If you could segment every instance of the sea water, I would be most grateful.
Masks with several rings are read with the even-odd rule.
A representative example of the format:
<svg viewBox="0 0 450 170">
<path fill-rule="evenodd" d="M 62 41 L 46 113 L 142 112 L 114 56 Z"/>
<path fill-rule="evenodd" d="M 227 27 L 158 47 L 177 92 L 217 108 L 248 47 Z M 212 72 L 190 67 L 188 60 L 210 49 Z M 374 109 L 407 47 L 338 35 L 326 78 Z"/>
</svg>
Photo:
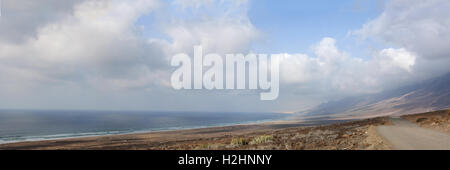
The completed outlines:
<svg viewBox="0 0 450 170">
<path fill-rule="evenodd" d="M 24 141 L 31 141 L 77 137 L 107 135 L 158 131 L 199 128 L 262 122 L 286 119 L 289 115 L 276 113 L 250 113 L 206 112 L 159 112 L 153 111 L 149 112 L 143 111 L 54 111 L 32 110 L 0 110 L 0 143 L 8 143 Z"/>
</svg>

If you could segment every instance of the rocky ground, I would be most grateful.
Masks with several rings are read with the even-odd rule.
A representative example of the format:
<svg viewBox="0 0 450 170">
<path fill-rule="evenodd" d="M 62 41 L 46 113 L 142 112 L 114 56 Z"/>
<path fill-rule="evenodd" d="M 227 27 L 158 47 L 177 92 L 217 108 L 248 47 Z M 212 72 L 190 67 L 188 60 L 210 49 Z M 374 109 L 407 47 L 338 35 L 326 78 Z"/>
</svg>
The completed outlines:
<svg viewBox="0 0 450 170">
<path fill-rule="evenodd" d="M 366 150 L 389 149 L 388 145 L 384 143 L 382 139 L 376 134 L 375 126 L 389 124 L 390 120 L 386 117 L 376 118 L 337 124 L 331 125 L 311 127 L 301 127 L 289 128 L 264 132 L 253 133 L 220 137 L 195 141 L 188 143 L 161 146 L 153 149 L 216 149 L 220 150 L 224 149 L 229 150 L 253 149 L 260 150 Z"/>
<path fill-rule="evenodd" d="M 418 114 L 408 115 L 402 116 L 402 118 L 410 121 L 417 124 L 422 127 L 431 129 L 447 133 L 450 133 L 450 109 L 446 109 L 448 110 L 445 110 L 430 112 Z"/>
</svg>

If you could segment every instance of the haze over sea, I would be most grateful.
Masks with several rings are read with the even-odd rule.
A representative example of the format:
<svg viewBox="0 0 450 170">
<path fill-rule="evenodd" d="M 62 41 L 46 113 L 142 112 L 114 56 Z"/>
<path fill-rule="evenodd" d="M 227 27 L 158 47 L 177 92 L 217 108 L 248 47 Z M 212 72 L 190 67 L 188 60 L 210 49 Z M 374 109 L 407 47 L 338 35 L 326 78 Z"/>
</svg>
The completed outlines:
<svg viewBox="0 0 450 170">
<path fill-rule="evenodd" d="M 222 112 L 183 112 L 129 111 L 65 111 L 23 110 L 0 110 L 0 143 L 7 143 L 25 141 L 31 141 L 77 137 L 132 133 L 171 130 L 220 126 L 262 122 L 285 119 L 290 115 L 275 113 L 239 113 L 235 112 L 231 113 Z"/>
</svg>

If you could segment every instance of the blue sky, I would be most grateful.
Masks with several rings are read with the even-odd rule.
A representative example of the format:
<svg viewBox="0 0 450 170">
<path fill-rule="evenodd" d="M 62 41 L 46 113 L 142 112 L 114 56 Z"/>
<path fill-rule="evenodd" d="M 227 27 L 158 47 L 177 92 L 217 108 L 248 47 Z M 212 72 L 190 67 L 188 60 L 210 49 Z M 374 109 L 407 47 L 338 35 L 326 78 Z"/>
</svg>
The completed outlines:
<svg viewBox="0 0 450 170">
<path fill-rule="evenodd" d="M 382 11 L 383 4 L 375 0 L 345 0 L 333 1 L 321 0 L 309 1 L 287 0 L 282 3 L 278 1 L 264 0 L 251 1 L 248 14 L 250 19 L 255 26 L 264 32 L 267 39 L 266 42 L 254 46 L 255 51 L 289 53 L 309 53 L 311 45 L 317 43 L 324 37 L 331 37 L 337 39 L 339 46 L 346 51 L 352 51 L 352 54 L 357 55 L 365 54 L 363 50 L 358 46 L 357 40 L 346 34 L 350 31 L 358 29 L 365 23 L 379 15 Z"/>
<path fill-rule="evenodd" d="M 371 54 L 366 48 L 367 42 L 358 41 L 354 36 L 348 36 L 349 31 L 360 29 L 363 24 L 377 17 L 383 10 L 385 4 L 383 0 L 342 0 L 338 1 L 320 0 L 310 1 L 284 0 L 282 4 L 278 1 L 268 0 L 259 0 L 255 1 L 249 1 L 248 7 L 244 11 L 254 26 L 263 33 L 262 40 L 256 43 L 252 44 L 251 50 L 260 53 L 302 53 L 311 54 L 310 47 L 318 42 L 325 37 L 330 37 L 336 39 L 340 48 L 345 51 L 349 52 L 353 55 L 364 59 Z M 155 13 L 150 13 L 139 18 L 136 24 L 146 26 L 142 31 L 143 36 L 151 38 L 160 38 L 170 40 L 163 32 L 164 28 L 159 25 L 161 20 L 165 20 L 165 12 L 170 12 L 170 15 L 188 20 L 195 16 L 195 11 L 188 9 L 181 11 L 174 5 L 169 5 L 166 11 L 158 11 Z M 206 7 L 201 7 L 201 11 L 209 15 L 213 15 L 221 12 L 216 12 L 224 9 L 223 5 L 210 9 Z M 225 9 L 230 10 L 226 6 Z"/>
</svg>

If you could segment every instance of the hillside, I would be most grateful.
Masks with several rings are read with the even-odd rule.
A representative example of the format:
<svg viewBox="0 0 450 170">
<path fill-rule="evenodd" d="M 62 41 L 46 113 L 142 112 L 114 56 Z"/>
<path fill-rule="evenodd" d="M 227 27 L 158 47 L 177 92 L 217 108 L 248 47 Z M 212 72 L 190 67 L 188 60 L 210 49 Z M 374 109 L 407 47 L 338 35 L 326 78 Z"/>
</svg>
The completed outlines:
<svg viewBox="0 0 450 170">
<path fill-rule="evenodd" d="M 399 88 L 393 90 L 385 91 L 375 94 L 351 97 L 340 100 L 324 103 L 308 112 L 308 116 L 329 116 L 331 115 L 339 117 L 352 117 L 356 118 L 363 117 L 369 117 L 387 115 L 400 115 L 406 113 L 418 113 L 445 109 L 450 107 L 450 72 L 448 74 L 412 85 Z"/>
</svg>

